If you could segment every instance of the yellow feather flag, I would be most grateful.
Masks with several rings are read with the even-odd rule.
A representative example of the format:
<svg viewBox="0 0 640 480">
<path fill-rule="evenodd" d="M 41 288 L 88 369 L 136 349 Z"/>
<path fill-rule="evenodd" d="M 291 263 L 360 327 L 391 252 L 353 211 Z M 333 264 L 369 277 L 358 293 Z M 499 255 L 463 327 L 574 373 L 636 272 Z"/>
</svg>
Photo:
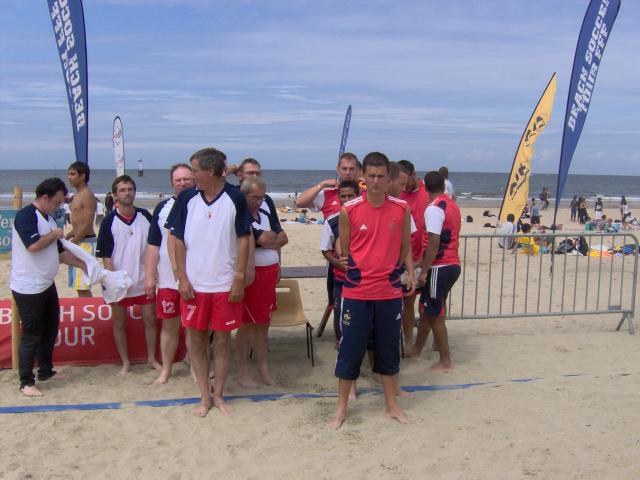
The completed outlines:
<svg viewBox="0 0 640 480">
<path fill-rule="evenodd" d="M 557 89 L 556 74 L 554 72 L 530 119 L 520 141 L 513 163 L 499 215 L 499 222 L 505 224 L 508 214 L 514 214 L 516 221 L 520 218 L 528 199 L 529 193 L 529 179 L 531 171 L 531 160 L 534 152 L 533 145 L 539 135 L 550 121 L 555 95 Z"/>
</svg>

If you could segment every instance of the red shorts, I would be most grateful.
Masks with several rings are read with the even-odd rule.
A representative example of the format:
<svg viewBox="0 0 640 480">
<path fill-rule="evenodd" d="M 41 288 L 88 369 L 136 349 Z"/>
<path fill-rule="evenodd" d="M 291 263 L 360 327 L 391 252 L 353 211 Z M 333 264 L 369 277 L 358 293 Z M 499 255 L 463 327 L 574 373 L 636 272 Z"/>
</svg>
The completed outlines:
<svg viewBox="0 0 640 480">
<path fill-rule="evenodd" d="M 276 286 L 279 274 L 279 264 L 265 266 L 255 266 L 255 279 L 249 287 L 245 288 L 244 305 L 244 309 L 242 319 L 242 323 L 253 324 L 266 324 L 270 322 L 272 312 L 276 309 Z"/>
<path fill-rule="evenodd" d="M 126 307 L 137 305 L 145 305 L 150 304 L 155 302 L 155 297 L 148 298 L 145 294 L 133 297 L 127 297 L 115 303 L 115 305 Z"/>
<path fill-rule="evenodd" d="M 242 301 L 238 302 L 229 302 L 229 292 L 208 293 L 198 292 L 194 292 L 195 299 L 189 300 L 181 300 L 181 307 L 182 325 L 186 328 L 192 328 L 201 331 L 207 330 L 222 331 L 229 331 L 239 328 L 242 317 L 243 305 Z"/>
<path fill-rule="evenodd" d="M 177 317 L 180 315 L 181 298 L 178 290 L 167 288 L 161 288 L 157 290 L 156 299 L 156 317 L 159 319 L 169 319 Z"/>
</svg>

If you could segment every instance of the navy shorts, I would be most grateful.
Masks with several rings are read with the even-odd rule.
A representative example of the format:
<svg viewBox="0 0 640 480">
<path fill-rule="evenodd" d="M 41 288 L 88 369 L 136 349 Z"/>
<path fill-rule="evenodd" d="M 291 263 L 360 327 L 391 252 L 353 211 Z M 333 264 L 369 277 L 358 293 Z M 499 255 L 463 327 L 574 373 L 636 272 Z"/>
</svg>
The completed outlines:
<svg viewBox="0 0 640 480">
<path fill-rule="evenodd" d="M 334 280 L 333 287 L 333 307 L 334 325 L 334 329 L 335 335 L 337 340 L 340 340 L 341 336 L 342 336 L 340 324 L 340 318 L 342 294 L 343 283 L 342 281 Z"/>
<path fill-rule="evenodd" d="M 458 265 L 447 265 L 430 268 L 427 277 L 427 282 L 421 291 L 420 302 L 424 308 L 425 314 L 429 316 L 442 316 L 445 312 L 445 304 L 447 296 L 449 292 L 457 280 L 461 272 L 461 267 Z"/>
<path fill-rule="evenodd" d="M 394 375 L 399 372 L 400 356 L 400 334 L 402 310 L 402 298 L 386 300 L 359 300 L 342 298 L 341 319 L 342 336 L 335 371 L 335 375 L 340 379 L 355 380 L 359 377 L 361 364 L 370 341 L 373 335 L 374 357 L 373 372 L 382 375 Z"/>
</svg>

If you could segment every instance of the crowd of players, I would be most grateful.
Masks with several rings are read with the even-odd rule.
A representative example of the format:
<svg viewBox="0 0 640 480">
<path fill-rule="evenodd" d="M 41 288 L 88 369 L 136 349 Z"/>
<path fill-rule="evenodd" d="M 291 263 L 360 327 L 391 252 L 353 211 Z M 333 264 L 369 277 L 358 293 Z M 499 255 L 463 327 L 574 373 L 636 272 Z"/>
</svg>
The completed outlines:
<svg viewBox="0 0 640 480">
<path fill-rule="evenodd" d="M 269 322 L 276 305 L 276 286 L 280 276 L 280 251 L 288 242 L 272 199 L 267 194 L 259 163 L 250 157 L 237 166 L 228 165 L 224 152 L 208 147 L 193 154 L 188 163 L 174 165 L 169 172 L 174 195 L 158 204 L 152 214 L 135 205 L 136 183 L 127 174 L 116 178 L 111 189 L 117 207 L 103 218 L 96 240 L 92 227 L 95 199 L 88 186 L 90 172 L 87 164 L 75 163 L 69 167 L 69 180 L 75 191 L 69 240 L 102 259 L 105 269 L 126 271 L 133 282 L 122 300 L 112 305 L 114 339 L 122 362 L 121 375 L 126 375 L 130 368 L 125 327 L 127 307 L 139 305 L 142 310 L 149 366 L 161 371 L 155 383 L 166 383 L 170 377 L 182 326 L 186 329 L 188 359 L 202 399 L 193 414 L 204 417 L 213 406 L 224 414 L 232 413 L 223 396 L 231 355 L 231 332 L 235 331 L 235 349 L 239 384 L 249 388 L 257 386 L 249 371 L 249 350 L 253 352 L 261 383 L 276 386 L 267 363 Z M 327 179 L 299 194 L 295 206 L 322 211 L 325 219 L 320 250 L 330 265 L 327 281 L 329 302 L 333 305 L 338 354 L 335 373 L 339 380 L 338 410 L 328 426 L 339 429 L 345 418 L 348 401 L 356 396 L 355 382 L 367 350 L 372 370 L 384 387 L 385 415 L 404 423 L 408 420 L 395 398 L 405 395 L 398 383 L 401 350 L 408 356 L 419 356 L 431 330 L 441 359 L 431 368 L 448 372 L 452 367 L 445 323 L 445 303 L 447 294 L 459 276 L 458 242 L 460 217 L 446 169 L 428 172 L 422 181 L 409 161 L 390 162 L 383 153 L 371 152 L 361 162 L 350 152 L 339 157 L 336 179 Z M 21 392 L 30 397 L 43 395 L 35 385 L 34 360 L 38 359 L 37 379 L 42 382 L 56 376 L 51 356 L 58 328 L 59 305 L 54 280 L 60 262 L 70 264 L 70 284 L 83 296 L 91 295 L 84 263 L 64 249 L 59 240 L 64 236 L 51 216 L 68 192 L 62 179 L 50 178 L 36 187 L 36 201 L 19 211 L 14 221 L 11 289 L 21 317 L 23 332 L 19 348 Z M 156 318 L 163 319 L 160 335 L 161 364 L 156 361 Z M 415 301 L 419 295 L 420 320 L 414 341 Z M 227 181 L 231 174 L 238 176 L 238 187 Z"/>
</svg>

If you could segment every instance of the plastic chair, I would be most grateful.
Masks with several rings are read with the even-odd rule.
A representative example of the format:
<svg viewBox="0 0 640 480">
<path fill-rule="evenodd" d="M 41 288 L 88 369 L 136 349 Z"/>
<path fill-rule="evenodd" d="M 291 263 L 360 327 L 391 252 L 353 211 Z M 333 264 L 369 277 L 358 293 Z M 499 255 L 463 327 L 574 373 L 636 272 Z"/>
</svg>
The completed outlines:
<svg viewBox="0 0 640 480">
<path fill-rule="evenodd" d="M 271 327 L 291 327 L 305 324 L 306 330 L 307 357 L 311 359 L 312 368 L 315 365 L 313 342 L 313 328 L 306 318 L 303 310 L 299 286 L 297 280 L 289 279 L 281 279 L 276 288 L 277 310 L 273 312 L 270 324 Z"/>
</svg>

